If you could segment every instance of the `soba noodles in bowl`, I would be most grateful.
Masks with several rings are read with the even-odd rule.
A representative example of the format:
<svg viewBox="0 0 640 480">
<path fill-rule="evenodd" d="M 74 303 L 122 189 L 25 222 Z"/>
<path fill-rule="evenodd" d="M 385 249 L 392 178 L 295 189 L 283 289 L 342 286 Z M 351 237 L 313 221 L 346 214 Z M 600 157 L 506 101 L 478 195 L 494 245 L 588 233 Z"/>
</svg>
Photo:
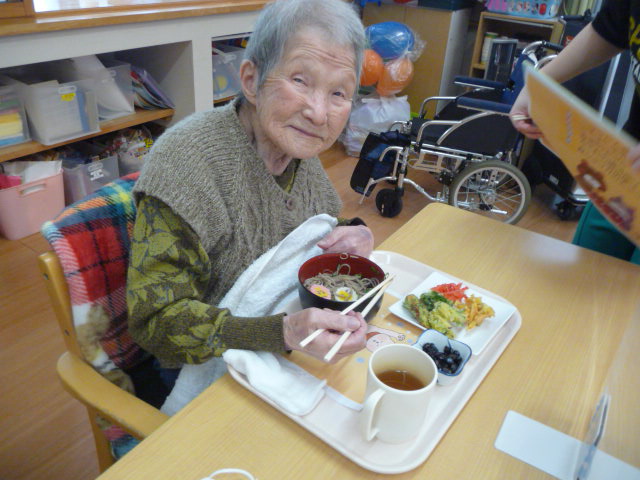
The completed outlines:
<svg viewBox="0 0 640 480">
<path fill-rule="evenodd" d="M 308 260 L 300 267 L 298 275 L 299 280 L 298 287 L 300 301 L 303 308 L 315 307 L 320 308 L 328 308 L 340 311 L 344 309 L 363 295 L 369 290 L 385 279 L 385 273 L 377 264 L 364 257 L 352 254 L 340 253 L 329 253 L 317 256 Z M 382 296 L 367 315 L 367 320 L 372 319 L 379 309 L 382 302 Z M 360 312 L 368 305 L 366 300 L 354 309 Z"/>
</svg>

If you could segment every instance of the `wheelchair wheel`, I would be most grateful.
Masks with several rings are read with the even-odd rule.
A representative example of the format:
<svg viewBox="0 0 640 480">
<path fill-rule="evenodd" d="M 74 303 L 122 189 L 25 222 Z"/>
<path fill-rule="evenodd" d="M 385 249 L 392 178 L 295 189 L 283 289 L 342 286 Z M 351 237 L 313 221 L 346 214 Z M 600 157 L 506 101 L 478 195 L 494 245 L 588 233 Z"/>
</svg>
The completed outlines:
<svg viewBox="0 0 640 480">
<path fill-rule="evenodd" d="M 517 223 L 525 213 L 531 199 L 531 189 L 528 181 L 522 172 L 514 166 L 502 161 L 494 160 L 468 165 L 460 174 L 456 176 L 449 188 L 449 195 L 448 200 L 450 205 L 484 215 L 506 223 L 513 224 Z"/>
<path fill-rule="evenodd" d="M 403 207 L 402 198 L 402 193 L 393 189 L 381 189 L 376 196 L 376 206 L 383 217 L 391 218 L 397 216 L 401 211 Z"/>
</svg>

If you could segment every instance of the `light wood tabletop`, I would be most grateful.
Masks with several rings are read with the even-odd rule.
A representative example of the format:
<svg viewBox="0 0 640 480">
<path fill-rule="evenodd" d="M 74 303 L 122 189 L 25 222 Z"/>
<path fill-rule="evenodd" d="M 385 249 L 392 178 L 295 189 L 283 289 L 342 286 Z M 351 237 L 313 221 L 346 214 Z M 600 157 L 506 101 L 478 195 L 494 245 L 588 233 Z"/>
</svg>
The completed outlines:
<svg viewBox="0 0 640 480">
<path fill-rule="evenodd" d="M 393 478 L 519 479 L 548 478 L 545 474 L 497 450 L 493 445 L 507 411 L 513 410 L 574 437 L 583 438 L 604 381 L 632 316 L 637 315 L 640 287 L 640 267 L 513 226 L 506 225 L 442 204 L 430 204 L 378 247 L 396 252 L 468 281 L 511 301 L 523 315 L 521 328 L 426 461 L 418 468 Z M 355 479 L 388 477 L 359 467 L 277 410 L 258 398 L 227 375 L 218 381 L 103 474 L 99 479 L 139 478 L 197 480 L 220 468 L 244 468 L 260 480 L 279 479 Z M 628 412 L 638 424 L 636 406 Z"/>
</svg>

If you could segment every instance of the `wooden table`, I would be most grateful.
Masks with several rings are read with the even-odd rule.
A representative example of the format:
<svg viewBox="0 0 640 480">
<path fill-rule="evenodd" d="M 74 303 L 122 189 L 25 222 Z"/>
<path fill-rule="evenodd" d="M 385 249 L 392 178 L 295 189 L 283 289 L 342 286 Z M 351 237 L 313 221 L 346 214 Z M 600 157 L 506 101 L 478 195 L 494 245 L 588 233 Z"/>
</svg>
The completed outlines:
<svg viewBox="0 0 640 480">
<path fill-rule="evenodd" d="M 380 246 L 380 250 L 396 251 L 501 295 L 517 306 L 523 317 L 522 327 L 425 463 L 414 470 L 393 478 L 473 479 L 548 478 L 545 474 L 495 449 L 493 445 L 507 410 L 513 410 L 577 438 L 584 437 L 592 411 L 627 324 L 637 311 L 640 288 L 640 267 L 540 235 L 441 204 L 430 204 Z M 244 468 L 260 479 L 354 479 L 387 477 L 361 468 L 240 386 L 229 375 L 223 377 L 100 477 L 105 479 L 139 478 L 197 480 L 222 467 Z M 637 404 L 627 411 L 637 426 Z"/>
</svg>

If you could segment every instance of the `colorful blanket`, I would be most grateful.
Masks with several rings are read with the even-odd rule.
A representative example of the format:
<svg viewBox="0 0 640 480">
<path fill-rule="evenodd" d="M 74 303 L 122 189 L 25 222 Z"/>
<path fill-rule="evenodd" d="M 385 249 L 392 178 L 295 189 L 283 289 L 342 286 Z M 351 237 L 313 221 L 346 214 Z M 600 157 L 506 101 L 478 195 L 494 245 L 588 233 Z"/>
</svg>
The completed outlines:
<svg viewBox="0 0 640 480">
<path fill-rule="evenodd" d="M 131 379 L 123 370 L 136 366 L 149 356 L 133 340 L 128 332 L 126 296 L 126 278 L 128 265 L 131 235 L 136 214 L 135 205 L 131 192 L 139 173 L 134 173 L 109 184 L 92 194 L 66 208 L 59 216 L 43 225 L 42 233 L 60 260 L 69 289 L 74 324 L 79 344 L 85 359 L 105 377 L 127 391 L 135 393 Z M 112 441 L 122 440 L 124 433 L 119 428 L 105 425 L 105 432 Z"/>
</svg>

